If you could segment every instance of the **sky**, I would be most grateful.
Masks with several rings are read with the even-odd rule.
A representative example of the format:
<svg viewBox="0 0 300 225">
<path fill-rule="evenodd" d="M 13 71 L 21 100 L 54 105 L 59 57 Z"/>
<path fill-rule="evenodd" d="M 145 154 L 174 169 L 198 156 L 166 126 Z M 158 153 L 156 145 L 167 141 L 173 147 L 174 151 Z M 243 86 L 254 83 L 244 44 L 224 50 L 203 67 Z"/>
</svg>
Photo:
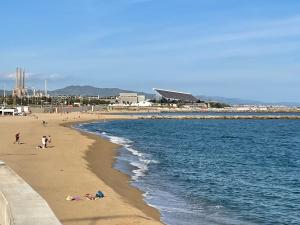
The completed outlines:
<svg viewBox="0 0 300 225">
<path fill-rule="evenodd" d="M 272 102 L 293 101 L 300 102 L 300 0 L 294 0 L 91 0 L 53 0 L 49 1 L 31 0 L 0 0 L 0 90 L 5 86 L 11 90 L 14 86 L 14 72 L 17 67 L 25 68 L 27 75 L 26 87 L 31 88 L 42 88 L 46 78 L 50 90 L 64 87 L 68 85 L 90 85 L 98 87 L 115 87 L 152 93 L 154 87 L 188 92 L 198 95 L 231 97 Z"/>
</svg>

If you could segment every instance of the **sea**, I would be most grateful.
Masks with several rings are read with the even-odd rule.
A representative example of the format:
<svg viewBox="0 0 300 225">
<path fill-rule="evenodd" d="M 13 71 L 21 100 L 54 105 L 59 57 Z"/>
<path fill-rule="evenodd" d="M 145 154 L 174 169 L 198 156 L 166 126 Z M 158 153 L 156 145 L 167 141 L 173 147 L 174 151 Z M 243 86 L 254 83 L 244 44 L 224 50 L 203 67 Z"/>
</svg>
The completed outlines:
<svg viewBox="0 0 300 225">
<path fill-rule="evenodd" d="M 300 120 L 183 120 L 169 119 L 167 120 L 126 120 L 102 121 L 75 125 L 78 129 L 99 135 L 120 146 L 114 167 L 131 176 L 131 184 L 144 192 L 144 199 L 146 203 L 160 210 L 162 222 L 171 225 L 249 225 L 255 224 L 271 225 L 300 225 Z"/>
</svg>

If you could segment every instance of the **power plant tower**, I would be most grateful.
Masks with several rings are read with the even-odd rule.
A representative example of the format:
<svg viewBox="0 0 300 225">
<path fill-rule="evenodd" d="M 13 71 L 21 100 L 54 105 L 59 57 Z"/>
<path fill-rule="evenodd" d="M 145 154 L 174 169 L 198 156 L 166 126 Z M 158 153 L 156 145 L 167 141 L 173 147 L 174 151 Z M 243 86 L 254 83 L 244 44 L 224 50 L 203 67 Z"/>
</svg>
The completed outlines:
<svg viewBox="0 0 300 225">
<path fill-rule="evenodd" d="M 48 95 L 47 92 L 47 80 L 45 80 L 45 91 L 44 89 L 45 93 L 45 97 L 49 96 Z"/>
<path fill-rule="evenodd" d="M 25 90 L 25 70 L 23 70 L 22 77 L 22 89 Z"/>
<path fill-rule="evenodd" d="M 16 84 L 15 88 L 13 92 L 13 96 L 16 97 L 21 98 L 25 96 L 26 95 L 25 84 L 25 70 L 21 68 L 16 68 Z"/>
</svg>

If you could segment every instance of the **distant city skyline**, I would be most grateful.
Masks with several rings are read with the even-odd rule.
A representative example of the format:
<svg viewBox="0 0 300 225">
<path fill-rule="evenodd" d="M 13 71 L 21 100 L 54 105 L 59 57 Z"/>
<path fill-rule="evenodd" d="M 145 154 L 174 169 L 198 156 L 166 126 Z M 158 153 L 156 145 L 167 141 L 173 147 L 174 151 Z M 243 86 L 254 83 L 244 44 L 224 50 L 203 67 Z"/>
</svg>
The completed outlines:
<svg viewBox="0 0 300 225">
<path fill-rule="evenodd" d="M 153 93 L 152 87 L 189 92 L 197 95 L 218 96 L 257 100 L 268 102 L 300 102 L 300 1 L 288 0 L 283 1 L 271 0 L 222 0 L 82 0 L 22 1 L 12 0 L 1 3 L 0 12 L 0 89 L 6 88 L 12 90 L 15 85 L 15 71 L 17 66 L 26 69 L 26 85 L 31 88 L 44 88 L 45 78 L 48 82 L 48 89 L 52 90 L 70 85 L 89 85 L 97 87 L 111 87 Z"/>
</svg>

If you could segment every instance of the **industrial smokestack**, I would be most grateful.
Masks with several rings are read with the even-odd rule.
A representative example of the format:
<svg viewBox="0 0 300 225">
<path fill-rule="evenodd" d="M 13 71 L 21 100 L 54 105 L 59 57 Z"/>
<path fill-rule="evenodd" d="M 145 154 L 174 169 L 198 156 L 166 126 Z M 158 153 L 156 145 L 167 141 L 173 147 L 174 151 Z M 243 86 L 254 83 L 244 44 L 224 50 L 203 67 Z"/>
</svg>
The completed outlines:
<svg viewBox="0 0 300 225">
<path fill-rule="evenodd" d="M 20 88 L 21 80 L 21 68 L 19 68 L 18 73 L 18 87 L 16 88 Z"/>
<path fill-rule="evenodd" d="M 23 70 L 22 79 L 22 88 L 25 89 L 25 70 Z"/>
<path fill-rule="evenodd" d="M 47 80 L 45 80 L 45 95 L 47 98 Z"/>
<path fill-rule="evenodd" d="M 19 72 L 20 74 L 20 79 L 19 88 L 22 89 L 23 85 L 23 70 L 21 67 Z"/>
<path fill-rule="evenodd" d="M 19 77 L 18 81 L 19 80 L 18 86 L 19 90 L 22 86 L 22 68 L 19 68 Z"/>
<path fill-rule="evenodd" d="M 19 71 L 19 69 L 17 66 L 16 71 L 16 88 L 18 88 L 19 80 L 18 81 L 19 76 L 18 78 Z"/>
</svg>

